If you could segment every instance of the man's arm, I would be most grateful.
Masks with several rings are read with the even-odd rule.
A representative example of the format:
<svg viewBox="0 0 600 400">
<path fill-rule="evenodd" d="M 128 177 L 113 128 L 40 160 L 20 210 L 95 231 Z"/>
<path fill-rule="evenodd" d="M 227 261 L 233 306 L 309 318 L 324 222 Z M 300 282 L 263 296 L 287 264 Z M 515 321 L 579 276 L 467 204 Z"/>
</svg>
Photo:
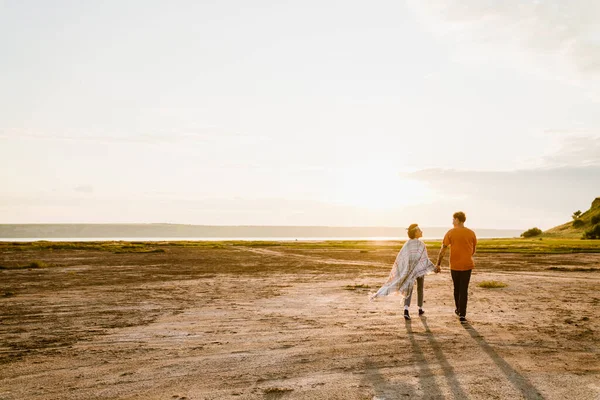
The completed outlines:
<svg viewBox="0 0 600 400">
<path fill-rule="evenodd" d="M 436 272 L 442 271 L 441 270 L 441 264 L 443 260 L 445 253 L 448 247 L 447 245 L 442 244 L 437 260 L 436 265 Z"/>
</svg>

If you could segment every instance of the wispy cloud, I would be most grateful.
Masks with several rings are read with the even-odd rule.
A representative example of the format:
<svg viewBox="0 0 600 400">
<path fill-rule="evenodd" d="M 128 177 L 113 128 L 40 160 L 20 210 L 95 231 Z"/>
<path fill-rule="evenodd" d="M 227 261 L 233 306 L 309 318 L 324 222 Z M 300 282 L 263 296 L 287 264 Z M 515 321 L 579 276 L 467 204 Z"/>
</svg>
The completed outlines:
<svg viewBox="0 0 600 400">
<path fill-rule="evenodd" d="M 182 128 L 172 132 L 145 133 L 118 134 L 107 132 L 87 132 L 73 133 L 37 132 L 25 130 L 5 129 L 0 131 L 0 139 L 39 140 L 51 141 L 117 143 L 146 144 L 188 143 L 201 143 L 224 142 L 253 143 L 265 140 L 262 136 L 228 132 L 215 128 L 199 128 L 186 130 Z"/>
<path fill-rule="evenodd" d="M 543 163 L 548 166 L 555 167 L 577 166 L 581 167 L 594 166 L 600 166 L 600 135 L 594 136 L 581 136 L 569 136 L 560 139 L 558 150 L 542 159 Z M 555 134 L 560 134 L 560 132 L 555 132 Z"/>
<path fill-rule="evenodd" d="M 579 80 L 600 77 L 600 26 L 597 19 L 600 14 L 600 3 L 594 0 L 583 0 L 574 2 L 555 0 L 502 0 L 492 1 L 470 0 L 409 0 L 409 3 L 423 22 L 435 33 L 453 40 L 457 47 L 466 47 L 463 51 L 469 52 L 469 47 L 475 44 L 485 57 L 492 55 L 506 56 L 507 63 L 525 61 L 519 57 L 536 56 L 540 72 L 549 70 L 552 75 L 566 71 L 558 71 L 556 61 L 563 62 L 567 68 L 571 67 L 577 76 L 573 77 L 562 76 L 562 78 Z"/>
<path fill-rule="evenodd" d="M 74 191 L 80 193 L 90 194 L 94 193 L 94 189 L 93 186 L 89 185 L 79 185 L 73 188 Z"/>
<path fill-rule="evenodd" d="M 435 169 L 417 171 L 406 176 L 426 183 L 434 190 L 440 194 L 440 198 L 464 196 L 471 203 L 476 203 L 501 206 L 507 209 L 518 207 L 525 208 L 536 208 L 540 210 L 554 211 L 573 208 L 579 202 L 583 201 L 584 205 L 600 194 L 600 165 L 591 166 L 550 168 L 512 171 L 470 171 Z"/>
<path fill-rule="evenodd" d="M 29 193 L 17 195 L 0 196 L 0 217 L 5 223 L 62 222 L 164 222 L 218 225 L 229 224 L 242 225 L 313 225 L 349 226 L 364 225 L 389 225 L 394 220 L 384 219 L 374 220 L 355 208 L 308 200 L 297 200 L 286 198 L 244 198 L 188 196 L 122 196 L 121 194 L 95 195 L 85 201 L 81 201 L 81 196 L 44 193 Z"/>
</svg>

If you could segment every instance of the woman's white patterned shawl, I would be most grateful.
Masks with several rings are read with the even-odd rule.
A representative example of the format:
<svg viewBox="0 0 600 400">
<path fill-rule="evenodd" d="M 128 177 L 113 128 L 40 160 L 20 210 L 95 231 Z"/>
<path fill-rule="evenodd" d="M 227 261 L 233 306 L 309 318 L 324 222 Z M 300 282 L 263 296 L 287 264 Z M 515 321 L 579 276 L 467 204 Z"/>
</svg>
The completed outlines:
<svg viewBox="0 0 600 400">
<path fill-rule="evenodd" d="M 431 272 L 435 269 L 435 265 L 429 260 L 425 244 L 417 239 L 409 239 L 403 246 L 397 256 L 392 268 L 388 279 L 385 283 L 376 293 L 371 296 L 371 300 L 391 294 L 399 294 L 404 297 L 408 296 L 416 278 L 423 276 Z"/>
</svg>

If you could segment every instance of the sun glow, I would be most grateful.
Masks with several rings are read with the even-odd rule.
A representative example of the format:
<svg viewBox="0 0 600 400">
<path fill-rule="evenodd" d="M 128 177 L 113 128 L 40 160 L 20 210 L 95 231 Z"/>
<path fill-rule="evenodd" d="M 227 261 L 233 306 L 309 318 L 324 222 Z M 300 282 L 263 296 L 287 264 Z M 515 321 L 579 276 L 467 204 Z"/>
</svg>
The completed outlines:
<svg viewBox="0 0 600 400">
<path fill-rule="evenodd" d="M 377 168 L 365 168 L 346 171 L 340 178 L 336 187 L 334 198 L 337 203 L 341 204 L 375 211 L 380 210 L 390 210 L 418 204 L 429 203 L 434 200 L 434 192 L 425 184 L 416 180 L 402 178 L 398 173 L 391 169 Z"/>
</svg>

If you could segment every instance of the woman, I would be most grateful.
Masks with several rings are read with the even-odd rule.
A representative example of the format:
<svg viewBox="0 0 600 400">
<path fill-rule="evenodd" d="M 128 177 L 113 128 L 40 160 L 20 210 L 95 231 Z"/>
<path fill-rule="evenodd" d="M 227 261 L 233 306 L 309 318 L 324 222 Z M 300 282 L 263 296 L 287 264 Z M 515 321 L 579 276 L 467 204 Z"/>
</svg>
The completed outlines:
<svg viewBox="0 0 600 400">
<path fill-rule="evenodd" d="M 439 269 L 429 260 L 425 244 L 418 239 L 422 237 L 422 232 L 417 224 L 411 224 L 407 230 L 409 239 L 402 247 L 397 256 L 387 281 L 375 294 L 371 296 L 371 300 L 394 293 L 398 293 L 405 298 L 404 307 L 404 318 L 410 321 L 409 307 L 411 302 L 413 286 L 416 279 L 417 284 L 419 315 L 424 314 L 423 305 L 423 294 L 424 276 L 432 271 L 439 272 Z"/>
</svg>

